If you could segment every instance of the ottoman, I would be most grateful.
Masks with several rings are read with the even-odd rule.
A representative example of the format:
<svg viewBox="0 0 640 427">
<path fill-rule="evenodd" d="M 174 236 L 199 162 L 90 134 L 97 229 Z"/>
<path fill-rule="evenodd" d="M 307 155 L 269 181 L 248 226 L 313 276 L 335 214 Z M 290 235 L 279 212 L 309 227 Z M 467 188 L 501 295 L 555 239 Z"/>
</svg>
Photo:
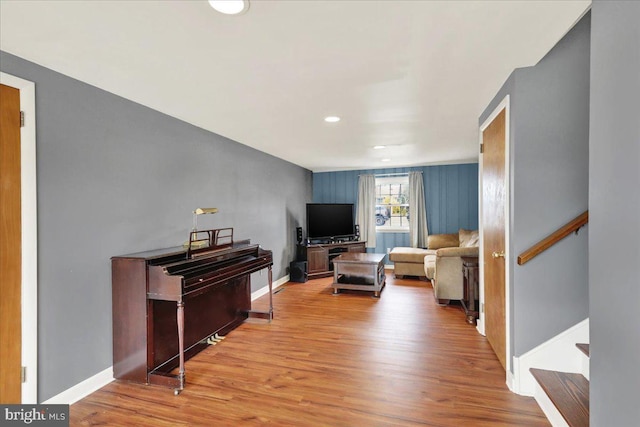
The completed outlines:
<svg viewBox="0 0 640 427">
<path fill-rule="evenodd" d="M 435 250 L 431 250 L 418 248 L 404 247 L 394 247 L 389 254 L 389 260 L 394 262 L 394 273 L 395 277 L 402 278 L 405 276 L 420 276 L 425 277 L 425 256 L 435 253 Z"/>
</svg>

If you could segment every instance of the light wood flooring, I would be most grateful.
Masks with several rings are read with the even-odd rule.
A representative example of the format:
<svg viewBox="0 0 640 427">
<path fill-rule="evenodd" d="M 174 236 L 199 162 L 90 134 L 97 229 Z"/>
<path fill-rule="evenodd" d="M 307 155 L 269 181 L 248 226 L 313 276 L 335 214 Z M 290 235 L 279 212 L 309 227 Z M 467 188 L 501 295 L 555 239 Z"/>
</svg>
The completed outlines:
<svg viewBox="0 0 640 427">
<path fill-rule="evenodd" d="M 228 335 L 224 341 L 203 351 L 186 363 L 187 386 L 177 397 L 168 389 L 115 381 L 71 406 L 71 426 L 244 426 L 261 425 L 284 426 L 550 426 L 534 399 L 511 393 L 505 384 L 505 373 L 485 338 L 467 323 L 460 307 L 440 307 L 435 304 L 432 290 L 428 282 L 412 279 L 393 279 L 393 272 L 387 272 L 387 284 L 378 300 L 366 292 L 346 291 L 332 296 L 331 278 L 313 280 L 306 283 L 288 283 L 279 288 L 273 298 L 275 318 L 270 324 L 260 320 L 247 321 Z M 254 302 L 254 308 L 265 307 L 267 296 Z"/>
</svg>

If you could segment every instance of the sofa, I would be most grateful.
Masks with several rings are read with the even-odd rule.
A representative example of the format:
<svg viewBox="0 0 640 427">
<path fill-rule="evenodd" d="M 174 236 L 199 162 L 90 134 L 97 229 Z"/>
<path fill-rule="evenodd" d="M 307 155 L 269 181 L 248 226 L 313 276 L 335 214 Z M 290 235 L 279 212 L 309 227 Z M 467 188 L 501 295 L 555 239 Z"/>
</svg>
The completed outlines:
<svg viewBox="0 0 640 427">
<path fill-rule="evenodd" d="M 458 233 L 429 235 L 427 248 L 396 247 L 389 253 L 389 259 L 394 262 L 394 271 L 395 277 L 414 276 L 424 277 L 431 281 L 436 299 L 439 304 L 446 305 L 452 300 L 462 300 L 464 296 L 462 265 L 462 257 L 469 256 L 478 256 L 479 252 L 478 243 L 478 231 L 460 229 Z"/>
<path fill-rule="evenodd" d="M 429 252 L 424 258 L 424 269 L 426 277 L 431 281 L 437 303 L 445 306 L 452 300 L 462 300 L 464 296 L 464 290 L 462 266 L 462 257 L 477 257 L 479 253 L 478 231 L 460 229 L 457 234 L 444 234 L 429 236 L 428 244 Z"/>
<path fill-rule="evenodd" d="M 389 260 L 394 263 L 394 276 L 398 278 L 402 278 L 406 276 L 414 276 L 425 277 L 424 260 L 426 255 L 430 253 L 428 249 L 405 247 L 395 247 L 389 254 Z"/>
</svg>

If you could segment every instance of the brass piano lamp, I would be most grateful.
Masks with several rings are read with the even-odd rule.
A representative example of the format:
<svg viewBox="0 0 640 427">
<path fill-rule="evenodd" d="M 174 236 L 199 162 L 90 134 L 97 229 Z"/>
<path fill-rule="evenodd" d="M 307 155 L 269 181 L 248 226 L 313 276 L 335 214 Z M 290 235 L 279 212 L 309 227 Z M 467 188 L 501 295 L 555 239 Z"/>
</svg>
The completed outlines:
<svg viewBox="0 0 640 427">
<path fill-rule="evenodd" d="M 218 208 L 196 208 L 193 212 L 193 230 L 191 231 L 197 231 L 197 219 L 199 215 L 208 214 L 213 214 L 218 212 Z"/>
<path fill-rule="evenodd" d="M 191 236 L 198 231 L 197 224 L 197 219 L 199 215 L 208 214 L 214 214 L 218 212 L 218 208 L 196 208 L 193 212 L 193 225 L 192 230 L 190 236 Z M 188 239 L 182 246 L 187 247 L 191 246 L 193 249 L 206 246 L 206 241 L 192 241 L 192 236 L 189 241 Z"/>
</svg>

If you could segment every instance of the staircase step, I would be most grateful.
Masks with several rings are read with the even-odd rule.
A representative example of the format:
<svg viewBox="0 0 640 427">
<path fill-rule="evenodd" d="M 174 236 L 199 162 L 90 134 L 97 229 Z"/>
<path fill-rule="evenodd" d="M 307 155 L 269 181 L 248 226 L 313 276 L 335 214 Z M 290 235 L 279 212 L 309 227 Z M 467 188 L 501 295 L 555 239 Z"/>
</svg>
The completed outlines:
<svg viewBox="0 0 640 427">
<path fill-rule="evenodd" d="M 578 343 L 577 345 L 576 343 L 576 347 L 582 351 L 588 358 L 589 356 L 589 344 Z"/>
<path fill-rule="evenodd" d="M 585 427 L 589 426 L 589 382 L 582 374 L 568 373 L 532 368 L 529 370 L 570 427 Z"/>
</svg>

